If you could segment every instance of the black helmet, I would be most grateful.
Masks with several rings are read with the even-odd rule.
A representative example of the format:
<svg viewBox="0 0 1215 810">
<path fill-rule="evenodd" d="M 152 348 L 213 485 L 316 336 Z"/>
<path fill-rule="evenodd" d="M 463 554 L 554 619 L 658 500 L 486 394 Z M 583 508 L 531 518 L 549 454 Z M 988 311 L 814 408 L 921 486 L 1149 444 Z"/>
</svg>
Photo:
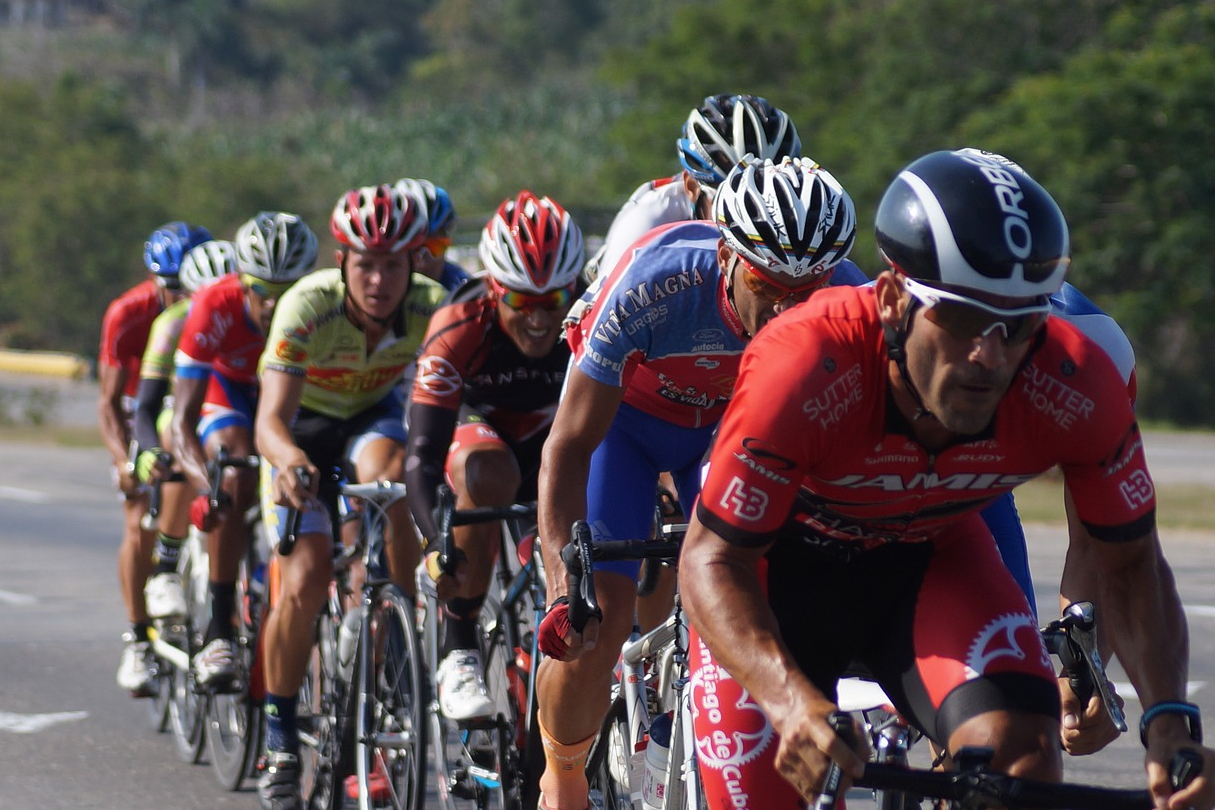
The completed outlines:
<svg viewBox="0 0 1215 810">
<path fill-rule="evenodd" d="M 677 142 L 681 164 L 703 186 L 716 189 L 735 165 L 749 154 L 759 161 L 770 159 L 778 163 L 783 157 L 801 157 L 801 142 L 793 122 L 786 113 L 770 104 L 766 99 L 751 95 L 721 94 L 705 98 L 700 106 L 691 111 Z"/>
<path fill-rule="evenodd" d="M 878 207 L 875 239 L 885 261 L 902 274 L 929 284 L 1014 298 L 1047 297 L 1060 289 L 1070 262 L 1068 227 L 1054 199 L 1015 162 L 994 153 L 968 148 L 955 151 L 939 151 L 923 156 L 906 167 L 887 189 Z"/>
</svg>

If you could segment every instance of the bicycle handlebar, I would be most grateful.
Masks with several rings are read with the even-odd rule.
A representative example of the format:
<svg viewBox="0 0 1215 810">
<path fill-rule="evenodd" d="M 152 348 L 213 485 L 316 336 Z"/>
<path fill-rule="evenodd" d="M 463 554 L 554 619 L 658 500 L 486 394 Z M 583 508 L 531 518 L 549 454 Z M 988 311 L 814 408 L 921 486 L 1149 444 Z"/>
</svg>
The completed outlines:
<svg viewBox="0 0 1215 810">
<path fill-rule="evenodd" d="M 581 633 L 590 617 L 602 619 L 602 612 L 597 601 L 593 575 L 595 562 L 648 559 L 674 559 L 678 557 L 680 546 L 679 541 L 621 540 L 593 542 L 588 523 L 581 519 L 572 526 L 572 541 L 561 550 L 561 558 L 567 570 L 569 585 L 569 617 L 572 628 Z"/>
<path fill-rule="evenodd" d="M 457 526 L 463 526 L 509 519 L 524 519 L 535 518 L 537 505 L 535 501 L 497 506 L 484 506 L 458 510 L 455 506 L 456 495 L 449 485 L 442 483 L 436 489 L 435 521 L 438 528 L 437 544 L 439 553 L 438 562 L 439 569 L 445 574 L 454 575 L 462 554 L 455 546 L 453 528 Z"/>
<path fill-rule="evenodd" d="M 991 748 L 967 746 L 959 750 L 954 758 L 958 770 L 950 771 L 925 770 L 872 762 L 866 763 L 863 776 L 853 783 L 858 787 L 877 790 L 898 791 L 926 798 L 936 798 L 958 803 L 961 808 L 1004 806 L 1033 810 L 1148 810 L 1153 804 L 1149 791 L 1113 788 L 1073 783 L 1056 783 L 1011 776 L 991 770 L 990 766 L 994 753 Z M 1202 756 L 1194 749 L 1180 749 L 1170 763 L 1170 777 L 1174 792 L 1183 788 L 1202 772 Z M 833 808 L 840 779 L 840 768 L 832 761 L 817 808 Z M 852 729 L 852 717 L 845 712 L 836 712 L 828 719 L 839 734 L 842 728 Z"/>
</svg>

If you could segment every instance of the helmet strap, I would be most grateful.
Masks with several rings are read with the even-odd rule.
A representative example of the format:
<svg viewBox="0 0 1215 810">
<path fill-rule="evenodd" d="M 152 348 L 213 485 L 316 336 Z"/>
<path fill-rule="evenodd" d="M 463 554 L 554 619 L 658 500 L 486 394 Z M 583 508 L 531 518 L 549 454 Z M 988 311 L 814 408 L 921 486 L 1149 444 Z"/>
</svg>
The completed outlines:
<svg viewBox="0 0 1215 810">
<path fill-rule="evenodd" d="M 912 297 L 897 328 L 884 324 L 883 329 L 887 346 L 887 353 L 890 360 L 894 361 L 908 393 L 912 397 L 917 409 L 912 417 L 913 422 L 925 417 L 936 418 L 927 408 L 917 388 L 913 382 L 907 366 L 905 343 L 910 327 L 911 318 L 919 302 Z"/>
</svg>

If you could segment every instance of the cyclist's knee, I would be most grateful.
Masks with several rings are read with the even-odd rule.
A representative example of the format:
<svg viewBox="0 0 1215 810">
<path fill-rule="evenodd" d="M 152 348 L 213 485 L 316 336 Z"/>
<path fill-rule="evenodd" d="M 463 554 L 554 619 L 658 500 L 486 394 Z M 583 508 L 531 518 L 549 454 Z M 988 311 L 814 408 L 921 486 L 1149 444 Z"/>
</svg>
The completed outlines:
<svg viewBox="0 0 1215 810">
<path fill-rule="evenodd" d="M 1053 781 L 1061 781 L 1063 773 L 1062 760 L 1058 745 L 1059 727 L 1058 720 L 1043 715 L 1006 711 L 991 711 L 970 718 L 957 727 L 949 737 L 949 749 L 954 755 L 965 746 L 989 747 L 994 752 L 992 766 L 997 770 L 1014 775 Z"/>
<path fill-rule="evenodd" d="M 521 483 L 521 478 L 518 466 L 513 456 L 505 450 L 472 452 L 466 456 L 463 466 L 462 487 L 472 503 L 480 505 L 507 505 L 513 501 Z"/>
</svg>

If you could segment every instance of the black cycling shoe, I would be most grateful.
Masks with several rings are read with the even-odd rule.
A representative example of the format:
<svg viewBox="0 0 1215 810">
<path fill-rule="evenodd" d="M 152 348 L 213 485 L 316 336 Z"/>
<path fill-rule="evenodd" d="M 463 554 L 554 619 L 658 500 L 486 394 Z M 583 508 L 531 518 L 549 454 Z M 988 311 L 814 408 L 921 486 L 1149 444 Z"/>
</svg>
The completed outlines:
<svg viewBox="0 0 1215 810">
<path fill-rule="evenodd" d="M 302 810 L 303 806 L 300 794 L 300 765 L 298 756 L 289 752 L 271 751 L 266 754 L 264 770 L 258 781 L 259 798 L 262 810 Z"/>
</svg>

